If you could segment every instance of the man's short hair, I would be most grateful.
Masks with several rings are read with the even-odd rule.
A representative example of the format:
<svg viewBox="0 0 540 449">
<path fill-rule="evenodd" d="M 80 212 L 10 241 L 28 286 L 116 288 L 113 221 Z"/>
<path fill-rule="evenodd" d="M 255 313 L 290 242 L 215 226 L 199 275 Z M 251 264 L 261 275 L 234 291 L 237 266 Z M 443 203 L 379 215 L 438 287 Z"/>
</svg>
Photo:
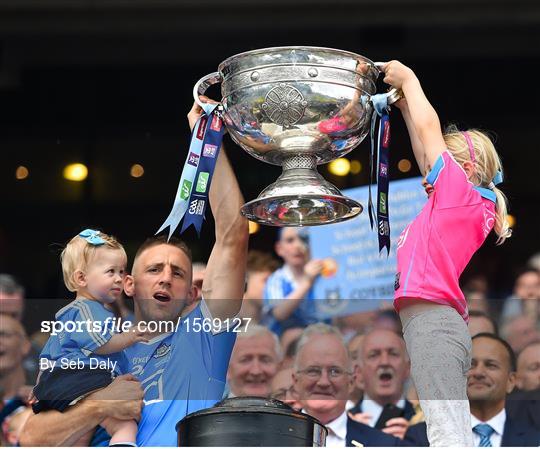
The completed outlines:
<svg viewBox="0 0 540 449">
<path fill-rule="evenodd" d="M 295 228 L 300 239 L 302 239 L 307 245 L 309 242 L 309 230 L 305 227 L 299 227 Z M 277 237 L 276 241 L 281 241 L 283 236 L 284 231 L 287 227 L 280 227 L 279 229 L 278 227 Z"/>
<path fill-rule="evenodd" d="M 329 325 L 325 323 L 317 323 L 309 325 L 305 328 L 298 341 L 296 345 L 296 356 L 295 360 L 294 365 L 295 370 L 298 370 L 298 356 L 301 350 L 309 341 L 313 336 L 320 335 L 333 335 L 337 337 L 342 344 L 344 348 L 347 355 L 347 369 L 351 369 L 351 361 L 348 349 L 344 339 L 343 335 L 337 327 Z"/>
<path fill-rule="evenodd" d="M 516 269 L 515 274 L 515 281 L 516 281 L 522 276 L 526 274 L 532 273 L 538 275 L 540 275 L 540 273 L 535 267 L 527 265 L 528 266 L 523 266 Z"/>
<path fill-rule="evenodd" d="M 138 249 L 133 260 L 133 267 L 136 261 L 142 252 L 149 248 L 163 244 L 172 246 L 177 248 L 183 251 L 188 258 L 191 263 L 192 261 L 192 256 L 191 251 L 185 242 L 178 238 L 173 236 L 168 239 L 164 233 L 159 235 L 150 237 L 145 240 Z"/>
<path fill-rule="evenodd" d="M 517 363 L 522 354 L 529 348 L 533 347 L 534 346 L 540 346 L 540 341 L 534 341 L 530 343 L 529 343 L 522 349 L 519 352 L 516 356 L 516 365 L 517 367 Z"/>
<path fill-rule="evenodd" d="M 23 285 L 19 284 L 15 277 L 9 274 L 5 273 L 0 273 L 0 292 L 7 295 L 13 295 L 18 294 L 24 297 L 25 291 Z"/>
<path fill-rule="evenodd" d="M 403 353 L 404 358 L 406 361 L 410 361 L 410 357 L 407 350 L 405 341 L 402 334 L 392 329 L 382 328 L 372 328 L 364 334 L 364 338 L 359 348 L 358 360 L 363 364 L 363 354 L 366 343 L 367 338 L 372 334 L 376 332 L 388 332 L 396 336 L 401 343 L 402 343 Z"/>
<path fill-rule="evenodd" d="M 237 339 L 258 337 L 259 336 L 269 336 L 273 338 L 274 344 L 274 349 L 277 356 L 278 361 L 281 361 L 283 357 L 282 351 L 278 336 L 272 331 L 266 327 L 262 325 L 258 324 L 246 324 L 237 335 Z"/>
<path fill-rule="evenodd" d="M 478 310 L 470 310 L 469 313 L 469 318 L 473 317 L 480 318 L 484 318 L 488 320 L 492 325 L 494 329 L 494 335 L 499 335 L 498 325 L 497 324 L 495 320 L 488 314 L 482 311 Z"/>
<path fill-rule="evenodd" d="M 507 352 L 509 357 L 510 367 L 511 372 L 515 372 L 517 368 L 516 355 L 512 348 L 507 341 L 497 335 L 485 332 L 483 332 L 473 336 L 472 339 L 473 341 L 478 338 L 487 338 L 498 342 L 503 345 Z"/>
</svg>

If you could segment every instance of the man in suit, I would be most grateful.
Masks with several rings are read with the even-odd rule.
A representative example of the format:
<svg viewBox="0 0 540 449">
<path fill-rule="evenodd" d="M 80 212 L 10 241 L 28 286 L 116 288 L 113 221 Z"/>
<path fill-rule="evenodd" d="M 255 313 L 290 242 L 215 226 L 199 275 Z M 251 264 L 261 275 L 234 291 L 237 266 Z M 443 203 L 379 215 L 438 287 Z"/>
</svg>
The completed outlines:
<svg viewBox="0 0 540 449">
<path fill-rule="evenodd" d="M 512 349 L 506 341 L 492 334 L 486 333 L 480 333 L 473 337 L 471 369 L 468 374 L 468 394 L 471 411 L 471 421 L 475 447 L 505 447 L 512 446 L 523 447 L 527 446 L 534 447 L 540 445 L 540 430 L 536 429 L 525 421 L 515 420 L 508 416 L 505 407 L 506 396 L 514 389 L 516 363 L 515 356 Z M 429 446 L 427 438 L 425 424 L 420 424 L 410 427 L 406 435 L 406 441 L 416 446 Z"/>
<path fill-rule="evenodd" d="M 364 424 L 353 420 L 348 417 L 345 407 L 348 396 L 354 385 L 354 373 L 347 349 L 342 336 L 337 328 L 321 323 L 308 326 L 303 333 L 298 344 L 298 350 L 294 365 L 293 377 L 294 387 L 298 395 L 300 403 L 304 412 L 316 418 L 328 428 L 329 434 L 327 438 L 327 447 L 339 447 L 352 446 L 360 444 L 366 446 L 400 446 L 401 440 Z"/>
<path fill-rule="evenodd" d="M 357 420 L 377 429 L 383 429 L 387 432 L 399 438 L 403 438 L 408 426 L 408 420 L 414 416 L 415 411 L 411 403 L 404 398 L 405 383 L 410 373 L 410 363 L 403 338 L 393 331 L 386 329 L 375 329 L 366 334 L 358 351 L 359 359 L 359 379 L 364 391 L 364 396 L 351 411 Z"/>
</svg>

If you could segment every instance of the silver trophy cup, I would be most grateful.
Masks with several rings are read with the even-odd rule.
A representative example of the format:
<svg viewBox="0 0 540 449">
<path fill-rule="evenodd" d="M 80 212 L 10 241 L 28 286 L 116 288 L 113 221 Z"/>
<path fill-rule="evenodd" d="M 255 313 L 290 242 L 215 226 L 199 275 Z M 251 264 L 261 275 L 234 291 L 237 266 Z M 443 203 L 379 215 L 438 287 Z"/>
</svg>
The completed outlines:
<svg viewBox="0 0 540 449">
<path fill-rule="evenodd" d="M 362 212 L 361 204 L 342 195 L 340 191 L 317 172 L 316 166 L 343 156 L 355 148 L 368 135 L 373 109 L 370 99 L 376 92 L 376 81 L 380 73 L 378 64 L 360 55 L 345 51 L 315 47 L 275 47 L 246 52 L 228 58 L 219 65 L 218 71 L 201 78 L 196 84 L 193 91 L 196 102 L 212 84 L 221 83 L 222 100 L 219 107 L 226 127 L 234 141 L 252 156 L 265 162 L 282 166 L 284 172 L 276 181 L 261 192 L 258 198 L 244 205 L 240 211 L 249 219 L 266 225 L 285 226 L 311 226 L 333 223 L 349 219 Z M 396 101 L 400 96 L 394 91 L 390 91 L 389 103 Z"/>
</svg>

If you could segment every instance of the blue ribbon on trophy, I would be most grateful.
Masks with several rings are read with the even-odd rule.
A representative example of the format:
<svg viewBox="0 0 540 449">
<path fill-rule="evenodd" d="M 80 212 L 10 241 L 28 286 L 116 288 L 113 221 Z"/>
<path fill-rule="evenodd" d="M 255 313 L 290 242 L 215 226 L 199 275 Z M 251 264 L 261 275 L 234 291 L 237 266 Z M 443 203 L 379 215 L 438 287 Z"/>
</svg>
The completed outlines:
<svg viewBox="0 0 540 449">
<path fill-rule="evenodd" d="M 379 247 L 379 253 L 385 246 L 387 249 L 387 255 L 389 255 L 390 249 L 390 230 L 388 200 L 389 188 L 389 160 L 390 128 L 388 98 L 389 94 L 378 94 L 372 96 L 371 100 L 376 113 L 373 114 L 371 124 L 371 145 L 370 170 L 368 209 L 371 227 L 373 230 L 375 214 L 371 192 L 371 185 L 373 181 L 373 172 L 375 157 L 375 132 L 377 128 L 377 121 L 379 125 L 377 136 L 377 171 L 376 175 L 377 183 L 377 228 Z"/>
<path fill-rule="evenodd" d="M 205 103 L 203 107 L 204 112 L 198 120 L 194 127 L 188 154 L 182 173 L 173 206 L 169 215 L 156 234 L 169 227 L 169 239 L 181 221 L 185 217 L 181 232 L 182 234 L 192 223 L 199 235 L 208 201 L 208 195 L 215 166 L 221 145 L 224 132 L 223 122 L 217 109 L 218 104 L 211 104 Z"/>
</svg>

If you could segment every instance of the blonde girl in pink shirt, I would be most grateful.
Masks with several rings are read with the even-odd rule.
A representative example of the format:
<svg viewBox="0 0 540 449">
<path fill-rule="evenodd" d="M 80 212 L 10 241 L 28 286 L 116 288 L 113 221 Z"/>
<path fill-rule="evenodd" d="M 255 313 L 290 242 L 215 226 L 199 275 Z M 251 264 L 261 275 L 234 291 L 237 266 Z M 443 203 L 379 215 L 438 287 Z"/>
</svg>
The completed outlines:
<svg viewBox="0 0 540 449">
<path fill-rule="evenodd" d="M 443 134 L 437 113 L 427 99 L 417 77 L 411 69 L 397 61 L 391 61 L 384 66 L 385 82 L 403 91 L 405 98 L 396 104 L 405 120 L 416 160 L 422 173 L 427 174 L 424 183 L 429 199 L 420 213 L 407 227 L 398 240 L 397 258 L 398 262 L 395 286 L 395 306 L 402 320 L 404 337 L 411 360 L 411 373 L 426 420 L 428 436 L 431 446 L 473 446 L 469 403 L 467 397 L 467 374 L 471 361 L 471 340 L 467 328 L 468 314 L 466 301 L 459 285 L 459 277 L 474 254 L 483 243 L 493 228 L 500 244 L 511 234 L 507 222 L 506 198 L 496 186 L 502 179 L 502 165 L 492 142 L 487 135 L 477 130 L 459 131 L 453 127 Z"/>
</svg>

